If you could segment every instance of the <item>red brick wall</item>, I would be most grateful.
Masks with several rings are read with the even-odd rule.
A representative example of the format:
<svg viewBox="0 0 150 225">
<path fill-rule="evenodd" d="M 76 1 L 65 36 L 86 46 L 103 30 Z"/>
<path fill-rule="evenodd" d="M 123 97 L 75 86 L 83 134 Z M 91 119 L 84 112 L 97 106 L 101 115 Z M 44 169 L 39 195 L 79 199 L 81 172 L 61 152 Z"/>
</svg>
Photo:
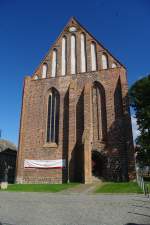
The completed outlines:
<svg viewBox="0 0 150 225">
<path fill-rule="evenodd" d="M 80 26 L 76 34 L 77 42 L 77 75 L 70 75 L 70 35 L 65 28 L 63 32 L 51 49 L 56 48 L 58 52 L 57 71 L 57 75 L 54 79 L 50 77 L 51 71 L 51 65 L 52 51 L 49 52 L 35 72 L 32 77 L 26 77 L 24 86 L 22 111 L 21 115 L 20 136 L 18 157 L 17 166 L 17 182 L 42 183 L 55 183 L 66 182 L 68 178 L 72 181 L 81 181 L 90 180 L 91 162 L 91 152 L 93 148 L 104 154 L 105 158 L 115 159 L 119 159 L 121 164 L 121 176 L 123 180 L 127 180 L 128 174 L 131 175 L 134 169 L 133 150 L 133 145 L 131 125 L 128 101 L 128 89 L 126 77 L 126 69 L 105 49 L 95 40 L 97 52 L 97 61 L 98 71 L 91 73 L 90 44 L 94 38 Z M 95 81 L 100 83 L 104 89 L 106 110 L 106 125 L 107 133 L 105 138 L 99 141 L 95 141 L 93 130 L 95 125 L 92 121 L 92 98 L 92 93 L 93 85 Z M 46 142 L 47 120 L 48 95 L 51 87 L 55 87 L 60 95 L 59 130 L 59 141 L 57 147 L 52 147 Z M 38 159 L 45 160 L 62 159 L 66 159 L 68 166 L 64 169 L 24 169 L 24 159 Z M 86 34 L 87 69 L 87 73 L 80 73 L 80 35 L 83 30 Z M 61 41 L 64 34 L 67 36 L 67 76 L 61 76 Z M 107 159 L 104 165 L 103 177 L 111 179 L 114 167 L 108 166 Z M 109 68 L 105 70 L 101 70 L 101 56 L 104 51 L 108 56 Z M 48 71 L 46 79 L 41 79 L 42 63 L 48 63 Z M 111 66 L 115 60 L 117 68 L 112 69 Z M 39 79 L 34 81 L 34 75 L 38 75 Z M 77 26 L 75 20 L 71 22 Z M 85 90 L 87 83 L 89 87 Z M 85 149 L 88 149 L 87 154 Z"/>
</svg>

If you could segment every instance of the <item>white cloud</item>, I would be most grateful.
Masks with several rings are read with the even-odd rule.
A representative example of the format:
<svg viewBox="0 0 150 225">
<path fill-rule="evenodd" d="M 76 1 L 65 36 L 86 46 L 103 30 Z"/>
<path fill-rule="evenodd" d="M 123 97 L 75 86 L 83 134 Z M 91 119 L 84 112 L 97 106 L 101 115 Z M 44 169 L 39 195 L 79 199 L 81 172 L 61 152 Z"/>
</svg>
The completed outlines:
<svg viewBox="0 0 150 225">
<path fill-rule="evenodd" d="M 131 118 L 132 125 L 133 137 L 134 142 L 137 137 L 138 135 L 139 137 L 140 131 L 138 129 L 137 121 L 135 117 L 132 115 Z"/>
</svg>

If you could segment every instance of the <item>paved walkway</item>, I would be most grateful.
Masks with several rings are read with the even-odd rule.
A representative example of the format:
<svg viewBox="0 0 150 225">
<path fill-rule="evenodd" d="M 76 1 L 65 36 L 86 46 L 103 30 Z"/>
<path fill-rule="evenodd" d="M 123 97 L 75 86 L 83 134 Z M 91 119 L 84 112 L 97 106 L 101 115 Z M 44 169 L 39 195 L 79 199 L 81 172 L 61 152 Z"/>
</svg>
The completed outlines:
<svg viewBox="0 0 150 225">
<path fill-rule="evenodd" d="M 75 187 L 69 189 L 63 190 L 65 191 L 60 192 L 60 194 L 93 194 L 93 193 L 97 186 L 99 186 L 103 183 L 101 181 L 97 182 L 99 181 L 95 182 L 91 184 L 80 184 Z"/>
<path fill-rule="evenodd" d="M 0 225 L 145 225 L 150 225 L 150 201 L 142 195 L 115 195 L 89 194 L 85 194 L 85 192 L 77 194 L 69 194 L 61 193 L 63 194 L 39 193 L 30 193 L 0 192 Z"/>
</svg>

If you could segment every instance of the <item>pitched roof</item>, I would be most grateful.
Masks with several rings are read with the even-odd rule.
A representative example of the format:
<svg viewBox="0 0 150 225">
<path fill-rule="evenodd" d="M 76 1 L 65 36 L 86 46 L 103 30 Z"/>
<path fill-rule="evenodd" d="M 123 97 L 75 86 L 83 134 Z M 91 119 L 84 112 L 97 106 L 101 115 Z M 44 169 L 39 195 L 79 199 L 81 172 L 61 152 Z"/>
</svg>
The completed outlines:
<svg viewBox="0 0 150 225">
<path fill-rule="evenodd" d="M 11 142 L 7 140 L 1 139 L 0 142 L 0 152 L 2 152 L 6 150 L 7 149 L 14 150 L 12 151 L 17 151 L 17 147 Z"/>
</svg>

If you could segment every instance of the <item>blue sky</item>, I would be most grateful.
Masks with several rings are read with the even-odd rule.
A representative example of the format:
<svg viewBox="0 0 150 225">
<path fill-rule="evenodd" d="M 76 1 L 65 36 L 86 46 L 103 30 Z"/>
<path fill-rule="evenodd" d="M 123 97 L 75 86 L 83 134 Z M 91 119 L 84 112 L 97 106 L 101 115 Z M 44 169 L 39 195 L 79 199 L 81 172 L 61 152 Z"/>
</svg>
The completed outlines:
<svg viewBox="0 0 150 225">
<path fill-rule="evenodd" d="M 116 57 L 128 68 L 128 78 L 129 86 L 141 77 L 150 73 L 150 0 L 127 0 L 123 1 L 117 0 L 74 0 L 76 1 L 62 0 L 53 1 L 47 0 L 0 0 L 0 62 L 1 67 L 0 72 L 0 129 L 2 129 L 2 138 L 10 140 L 16 144 L 18 143 L 18 138 L 20 118 L 22 91 L 24 76 L 31 75 L 37 66 L 59 34 L 71 16 L 75 16 L 79 21 L 88 30 Z"/>
</svg>

